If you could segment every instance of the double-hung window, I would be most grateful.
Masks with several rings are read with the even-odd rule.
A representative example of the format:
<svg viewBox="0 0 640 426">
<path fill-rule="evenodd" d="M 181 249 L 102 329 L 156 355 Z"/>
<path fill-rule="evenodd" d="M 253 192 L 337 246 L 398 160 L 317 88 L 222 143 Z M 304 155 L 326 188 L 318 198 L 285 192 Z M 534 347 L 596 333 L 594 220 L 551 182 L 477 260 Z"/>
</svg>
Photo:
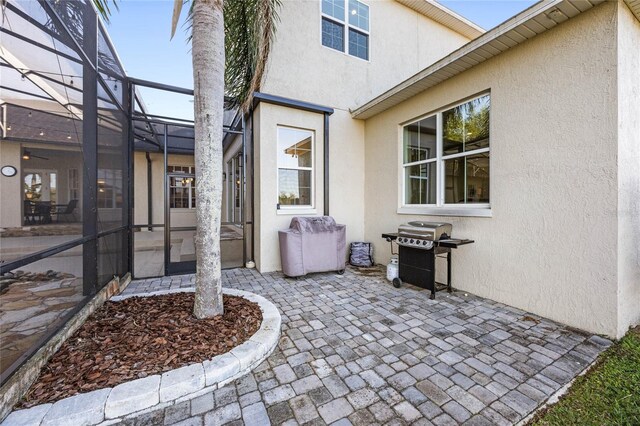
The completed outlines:
<svg viewBox="0 0 640 426">
<path fill-rule="evenodd" d="M 369 59 L 369 6 L 357 0 L 322 0 L 322 44 L 327 47 L 344 52 L 356 57 L 367 60 Z"/>
<path fill-rule="evenodd" d="M 302 207 L 313 208 L 314 157 L 313 153 L 314 145 L 314 133 L 308 130 L 285 127 L 278 127 L 277 131 L 278 145 L 277 163 L 278 167 L 278 208 Z"/>
<path fill-rule="evenodd" d="M 195 178 L 193 177 L 195 173 L 195 167 L 191 166 L 176 166 L 168 165 L 167 173 L 175 174 L 169 177 L 169 198 L 170 208 L 178 208 L 191 209 L 195 208 L 196 203 L 195 190 Z M 175 175 L 176 174 L 184 174 L 184 176 Z"/>
<path fill-rule="evenodd" d="M 478 213 L 482 208 L 488 213 L 490 206 L 490 165 L 489 161 L 490 149 L 490 95 L 486 94 L 438 112 L 403 126 L 402 148 L 403 152 L 401 160 L 403 192 L 400 212 L 438 214 L 438 209 L 444 214 L 465 214 L 465 211 Z"/>
</svg>

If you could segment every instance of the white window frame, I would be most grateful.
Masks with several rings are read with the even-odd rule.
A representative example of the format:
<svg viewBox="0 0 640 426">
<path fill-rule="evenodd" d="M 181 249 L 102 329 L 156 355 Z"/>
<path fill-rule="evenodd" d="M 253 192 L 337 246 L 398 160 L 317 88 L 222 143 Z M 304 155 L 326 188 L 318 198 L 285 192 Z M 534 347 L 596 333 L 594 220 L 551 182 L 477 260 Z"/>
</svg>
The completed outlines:
<svg viewBox="0 0 640 426">
<path fill-rule="evenodd" d="M 194 197 L 192 197 L 192 188 L 195 188 L 195 184 L 194 181 L 189 181 L 187 186 L 182 186 L 178 187 L 169 185 L 169 197 L 170 195 L 170 188 L 188 188 L 189 190 L 188 195 L 189 193 L 188 201 L 189 199 L 189 207 L 170 207 L 170 209 L 179 210 L 190 210 L 195 209 L 194 201 Z M 195 166 L 175 165 L 167 165 L 168 170 L 167 173 L 176 174 L 184 173 L 186 175 L 195 175 Z M 184 168 L 188 168 L 188 172 L 183 170 L 179 171 L 175 171 L 175 167 Z M 169 169 L 173 169 L 170 172 Z M 174 176 L 176 179 L 178 177 Z M 171 198 L 169 201 L 171 202 Z"/>
<path fill-rule="evenodd" d="M 124 182 L 122 179 L 122 171 L 118 169 L 98 169 L 97 191 L 100 191 L 99 184 L 100 186 L 100 180 L 104 180 L 103 184 L 105 185 L 112 182 L 112 192 L 111 197 L 105 197 L 105 199 L 109 205 L 102 207 L 98 206 L 99 209 L 106 210 L 121 209 L 122 205 L 117 207 L 117 192 L 115 188 L 117 188 L 116 184 L 118 179 L 117 172 L 120 171 L 120 179 L 123 186 Z M 99 177 L 101 171 L 105 174 L 103 178 Z M 99 204 L 99 193 L 96 199 L 96 203 Z"/>
<path fill-rule="evenodd" d="M 371 58 L 371 38 L 370 33 L 372 25 L 371 22 L 371 8 L 368 3 L 360 0 L 356 0 L 369 8 L 369 15 L 368 19 L 369 23 L 369 30 L 364 30 L 356 26 L 351 25 L 349 22 L 349 0 L 343 0 L 345 5 L 344 9 L 345 11 L 345 15 L 342 20 L 326 14 L 322 10 L 322 0 L 319 0 L 319 5 L 321 18 L 319 24 L 320 45 L 324 48 L 334 52 L 338 52 L 353 58 L 367 62 L 370 62 Z M 323 17 L 335 23 L 342 25 L 344 30 L 344 33 L 342 50 L 337 50 L 322 43 L 322 23 Z M 366 35 L 368 43 L 367 48 L 367 60 L 354 55 L 349 54 L 348 50 L 349 46 L 349 28 Z"/>
<path fill-rule="evenodd" d="M 315 170 L 315 151 L 316 147 L 315 132 L 313 129 L 302 128 L 293 126 L 281 125 L 277 125 L 276 129 L 276 205 L 278 206 L 277 211 L 278 214 L 316 214 L 315 201 L 315 183 L 316 179 Z M 280 162 L 277 150 L 279 139 L 279 135 L 280 129 L 289 129 L 308 132 L 311 134 L 311 167 L 297 167 L 293 168 L 289 167 L 280 167 Z M 279 175 L 279 169 L 292 170 L 307 170 L 311 171 L 311 178 L 310 205 L 283 205 L 279 203 L 280 184 Z"/>
<path fill-rule="evenodd" d="M 490 153 L 491 140 L 488 147 L 455 154 L 443 155 L 443 144 L 442 113 L 451 109 L 487 95 L 491 97 L 490 90 L 472 96 L 460 101 L 400 124 L 398 128 L 398 180 L 400 190 L 398 196 L 398 214 L 449 216 L 460 216 L 491 217 L 491 203 L 455 204 L 445 204 L 445 174 L 444 161 L 483 153 Z M 436 116 L 436 157 L 404 164 L 404 128 L 409 125 L 433 116 Z M 405 168 L 428 163 L 436 163 L 436 204 L 405 204 L 406 191 Z M 489 171 L 490 177 L 489 182 L 490 188 L 492 184 L 491 176 L 493 168 L 491 164 L 491 156 L 489 155 Z M 491 138 L 492 116 L 490 112 L 489 121 L 489 133 Z"/>
</svg>

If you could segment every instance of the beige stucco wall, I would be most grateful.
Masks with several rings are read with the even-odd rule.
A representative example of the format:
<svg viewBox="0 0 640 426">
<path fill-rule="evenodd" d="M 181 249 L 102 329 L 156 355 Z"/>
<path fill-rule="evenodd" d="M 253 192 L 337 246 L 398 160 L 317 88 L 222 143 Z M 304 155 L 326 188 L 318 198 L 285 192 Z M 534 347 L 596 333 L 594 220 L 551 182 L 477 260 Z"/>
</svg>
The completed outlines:
<svg viewBox="0 0 640 426">
<path fill-rule="evenodd" d="M 330 186 L 329 213 L 340 223 L 347 224 L 347 242 L 363 240 L 364 233 L 364 121 L 352 119 L 349 110 L 396 84 L 466 43 L 467 38 L 435 22 L 392 0 L 363 1 L 370 6 L 370 60 L 366 61 L 323 46 L 321 42 L 321 16 L 320 1 L 284 1 L 280 13 L 280 22 L 261 91 L 267 93 L 335 108 L 330 118 L 329 179 Z M 278 108 L 262 103 L 261 111 L 253 117 L 267 120 L 256 124 L 262 131 L 256 133 L 256 156 L 256 226 L 263 230 L 256 233 L 256 252 L 257 264 L 261 271 L 280 269 L 277 229 L 288 226 L 291 216 L 274 216 L 276 185 L 275 151 L 275 123 L 296 126 L 300 117 L 307 117 L 309 113 L 298 114 L 295 110 Z M 316 187 L 316 214 L 323 215 L 321 185 Z M 316 183 L 323 183 L 321 156 L 316 156 Z M 314 126 L 322 132 L 322 115 L 313 113 Z M 321 148 L 322 140 L 317 132 L 316 147 Z M 277 109 L 278 113 L 279 118 L 272 117 Z"/>
<path fill-rule="evenodd" d="M 21 166 L 21 148 L 19 143 L 4 141 L 0 141 L 0 167 L 9 166 L 15 167 L 17 171 L 16 175 L 12 177 L 6 177 L 0 173 L 0 194 L 2 194 L 2 199 L 0 203 L 0 227 L 18 227 L 22 225 L 22 220 L 21 211 L 22 207 Z"/>
<path fill-rule="evenodd" d="M 453 223 L 454 236 L 472 238 L 475 244 L 459 248 L 453 255 L 453 287 L 501 302 L 589 331 L 614 336 L 618 335 L 617 312 L 618 245 L 617 212 L 617 123 L 616 50 L 615 3 L 606 3 L 366 121 L 365 238 L 375 243 L 377 262 L 388 263 L 390 246 L 379 237 L 382 232 L 394 231 L 402 223 L 412 220 L 443 220 Z M 398 124 L 486 90 L 491 90 L 491 218 L 416 216 L 398 215 Z"/>
<path fill-rule="evenodd" d="M 620 3 L 618 17 L 618 103 L 619 137 L 618 156 L 619 160 L 618 179 L 618 259 L 619 293 L 618 336 L 622 336 L 629 326 L 640 323 L 640 23 L 624 3 Z"/>
<path fill-rule="evenodd" d="M 82 155 L 80 151 L 66 147 L 38 144 L 23 144 L 11 141 L 0 141 L 0 166 L 11 165 L 17 169 L 17 174 L 13 177 L 7 177 L 0 175 L 0 192 L 2 196 L 0 203 L 0 227 L 22 227 L 23 211 L 23 191 L 22 184 L 23 174 L 33 170 L 43 170 L 56 172 L 57 180 L 57 197 L 54 201 L 58 204 L 65 204 L 69 202 L 69 169 L 78 169 L 79 175 L 78 187 L 79 199 L 79 205 L 75 212 L 76 218 L 80 220 L 82 213 L 82 168 L 78 166 L 82 161 Z M 21 160 L 22 148 L 33 149 L 46 149 L 47 160 L 33 156 L 30 160 Z M 116 211 L 117 215 L 121 215 L 120 209 L 100 209 L 100 218 L 107 217 L 111 210 Z"/>
<path fill-rule="evenodd" d="M 345 110 L 361 104 L 434 62 L 467 42 L 467 38 L 392 0 L 362 0 L 370 8 L 370 60 L 366 61 L 339 51 L 322 46 L 321 39 L 321 2 L 317 0 L 283 1 L 279 13 L 280 19 L 262 90 L 267 93 L 320 104 Z"/>
<path fill-rule="evenodd" d="M 255 159 L 256 205 L 256 236 L 255 247 L 257 268 L 262 272 L 269 272 L 281 269 L 278 238 L 278 229 L 288 229 L 292 216 L 310 216 L 322 214 L 324 206 L 323 201 L 323 193 L 324 189 L 322 173 L 323 161 L 323 132 L 324 118 L 322 114 L 313 113 L 265 103 L 261 103 L 254 113 L 254 118 L 256 122 L 254 132 L 259 135 L 261 143 L 256 145 Z M 298 209 L 277 209 L 278 198 L 277 185 L 278 170 L 277 165 L 277 126 L 293 127 L 312 131 L 314 135 L 314 155 L 313 160 L 314 174 L 313 209 L 302 208 Z"/>
</svg>

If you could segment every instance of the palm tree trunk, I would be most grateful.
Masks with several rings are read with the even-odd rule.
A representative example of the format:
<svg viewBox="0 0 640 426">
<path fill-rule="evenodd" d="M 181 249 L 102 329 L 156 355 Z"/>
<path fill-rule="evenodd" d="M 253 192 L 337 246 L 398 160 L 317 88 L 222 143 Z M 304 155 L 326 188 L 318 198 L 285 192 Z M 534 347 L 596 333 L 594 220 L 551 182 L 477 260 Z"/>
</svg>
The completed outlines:
<svg viewBox="0 0 640 426">
<path fill-rule="evenodd" d="M 222 149 L 225 51 L 224 35 L 223 0 L 194 0 L 192 12 L 192 50 L 194 81 L 194 101 L 196 197 L 196 222 L 197 226 L 196 245 L 196 286 L 194 312 L 195 318 L 205 318 L 223 314 L 223 308 L 221 278 L 220 235 L 222 191 L 222 171 L 223 154 Z"/>
</svg>

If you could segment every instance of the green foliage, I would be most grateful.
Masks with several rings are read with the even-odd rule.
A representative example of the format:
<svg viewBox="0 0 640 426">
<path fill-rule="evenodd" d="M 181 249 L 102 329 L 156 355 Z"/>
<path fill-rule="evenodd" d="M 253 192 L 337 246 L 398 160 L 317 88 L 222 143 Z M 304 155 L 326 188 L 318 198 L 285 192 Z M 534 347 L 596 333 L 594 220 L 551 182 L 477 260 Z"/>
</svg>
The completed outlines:
<svg viewBox="0 0 640 426">
<path fill-rule="evenodd" d="M 225 71 L 225 94 L 232 99 L 232 106 L 241 106 L 244 110 L 248 109 L 253 93 L 259 91 L 267 60 L 275 35 L 280 0 L 226 0 L 224 4 L 226 66 Z"/>
<path fill-rule="evenodd" d="M 107 22 L 109 22 L 109 16 L 111 15 L 111 11 L 109 6 L 110 0 L 92 0 L 94 5 L 103 19 Z M 116 1 L 112 0 L 114 6 L 118 11 L 118 5 Z"/>
<path fill-rule="evenodd" d="M 276 27 L 278 20 L 278 10 L 281 4 L 280 0 L 224 0 L 225 49 L 226 60 L 225 73 L 225 93 L 232 100 L 227 107 L 240 107 L 244 110 L 248 109 L 254 92 L 259 91 L 272 43 L 275 37 Z M 92 0 L 96 8 L 103 18 L 108 21 L 111 11 L 109 7 L 110 0 Z M 183 4 L 182 0 L 176 0 L 172 22 L 171 35 L 173 36 Z M 192 0 L 189 17 L 193 10 L 193 2 L 198 0 Z M 111 0 L 117 8 L 117 0 Z"/>
<path fill-rule="evenodd" d="M 628 333 L 623 339 L 616 343 L 603 354 L 598 364 L 587 374 L 577 379 L 567 395 L 541 415 L 537 416 L 530 424 L 545 425 L 640 425 L 640 327 Z"/>
</svg>

